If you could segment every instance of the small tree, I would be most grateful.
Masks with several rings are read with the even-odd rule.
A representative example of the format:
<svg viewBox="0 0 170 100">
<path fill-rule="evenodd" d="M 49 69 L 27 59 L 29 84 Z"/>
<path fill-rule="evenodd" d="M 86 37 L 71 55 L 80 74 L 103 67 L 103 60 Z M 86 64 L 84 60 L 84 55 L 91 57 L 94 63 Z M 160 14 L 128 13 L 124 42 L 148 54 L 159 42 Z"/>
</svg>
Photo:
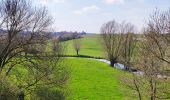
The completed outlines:
<svg viewBox="0 0 170 100">
<path fill-rule="evenodd" d="M 74 49 L 76 52 L 77 56 L 79 56 L 79 54 L 81 47 L 81 40 L 79 39 L 74 39 L 73 41 L 73 45 Z"/>
</svg>

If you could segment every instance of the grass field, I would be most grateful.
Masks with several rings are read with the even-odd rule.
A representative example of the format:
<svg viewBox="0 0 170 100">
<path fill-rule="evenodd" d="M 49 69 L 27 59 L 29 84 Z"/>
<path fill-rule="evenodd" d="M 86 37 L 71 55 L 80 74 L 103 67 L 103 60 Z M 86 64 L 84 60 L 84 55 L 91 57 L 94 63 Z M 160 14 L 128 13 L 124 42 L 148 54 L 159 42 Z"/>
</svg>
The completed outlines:
<svg viewBox="0 0 170 100">
<path fill-rule="evenodd" d="M 70 58 L 66 60 L 68 61 L 71 67 L 71 77 L 68 83 L 67 89 L 68 91 L 69 96 L 68 96 L 67 100 L 134 100 L 134 97 L 130 96 L 130 95 L 132 91 L 128 89 L 120 83 L 119 75 L 125 75 L 126 77 L 128 73 L 109 67 L 109 65 L 102 62 L 99 62 L 94 60 L 90 60 L 83 58 Z"/>
<path fill-rule="evenodd" d="M 66 91 L 66 100 L 138 100 L 138 98 L 133 95 L 135 93 L 124 84 L 122 84 L 121 77 L 121 76 L 129 78 L 132 75 L 128 72 L 127 72 L 110 67 L 108 64 L 91 59 L 81 58 L 65 58 L 63 63 L 67 65 L 65 66 L 68 67 L 70 73 L 70 77 L 66 85 L 64 90 L 60 90 L 60 88 L 56 87 L 49 91 L 41 89 L 40 95 L 42 98 L 45 94 L 47 97 L 50 96 L 51 91 L 52 93 L 51 98 L 48 100 L 56 100 L 55 95 L 56 94 L 60 91 Z M 97 57 L 105 57 L 102 48 L 101 41 L 98 40 L 100 39 L 99 35 L 94 35 L 90 36 L 86 36 L 83 38 L 81 38 L 82 44 L 81 50 L 80 51 L 80 55 L 83 55 Z M 14 69 L 13 74 L 22 79 L 23 80 L 29 79 L 28 72 L 23 66 L 17 66 L 19 67 L 15 69 L 21 73 L 17 74 Z M 66 55 L 76 55 L 76 53 L 73 47 L 73 40 L 72 40 L 64 42 L 66 43 L 67 49 Z M 28 96 L 30 95 L 26 96 L 26 100 L 30 100 Z"/>
<path fill-rule="evenodd" d="M 81 46 L 80 53 L 78 54 L 83 55 L 89 56 L 100 57 L 104 57 L 104 54 L 102 48 L 100 37 L 99 35 L 93 35 L 91 36 L 86 36 L 83 38 L 81 38 Z M 66 52 L 67 55 L 76 55 L 76 53 L 73 47 L 73 40 L 69 40 L 71 41 L 66 41 L 65 43 L 67 47 Z"/>
</svg>

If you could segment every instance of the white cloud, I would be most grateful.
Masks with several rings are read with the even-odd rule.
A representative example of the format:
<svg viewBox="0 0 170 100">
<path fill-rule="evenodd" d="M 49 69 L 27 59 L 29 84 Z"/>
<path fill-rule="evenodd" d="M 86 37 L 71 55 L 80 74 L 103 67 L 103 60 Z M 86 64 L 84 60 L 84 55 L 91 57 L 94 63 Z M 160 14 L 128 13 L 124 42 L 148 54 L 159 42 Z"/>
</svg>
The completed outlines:
<svg viewBox="0 0 170 100">
<path fill-rule="evenodd" d="M 88 12 L 95 11 L 96 10 L 100 10 L 98 9 L 100 8 L 95 5 L 90 5 L 92 6 L 88 6 L 83 8 L 79 10 L 74 11 L 75 14 L 82 14 Z"/>
<path fill-rule="evenodd" d="M 52 0 L 56 3 L 64 3 L 66 1 L 64 0 Z"/>
<path fill-rule="evenodd" d="M 38 0 L 39 3 L 43 5 L 48 5 L 50 3 L 64 3 L 66 1 L 64 0 Z"/>
<path fill-rule="evenodd" d="M 113 4 L 120 4 L 124 3 L 124 0 L 105 0 L 105 3 L 108 4 L 112 5 Z"/>
</svg>

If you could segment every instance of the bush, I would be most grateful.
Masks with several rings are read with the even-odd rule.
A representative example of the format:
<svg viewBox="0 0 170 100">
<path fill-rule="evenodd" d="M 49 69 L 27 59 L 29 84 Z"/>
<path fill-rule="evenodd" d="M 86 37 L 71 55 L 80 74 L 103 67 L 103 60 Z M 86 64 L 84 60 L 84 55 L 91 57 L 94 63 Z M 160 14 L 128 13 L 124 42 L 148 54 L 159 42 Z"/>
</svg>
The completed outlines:
<svg viewBox="0 0 170 100">
<path fill-rule="evenodd" d="M 16 92 L 14 87 L 11 86 L 10 82 L 4 81 L 5 80 L 1 81 L 0 82 L 0 100 L 17 100 L 17 92 Z"/>
<path fill-rule="evenodd" d="M 64 100 L 65 98 L 64 93 L 59 89 L 52 88 L 46 87 L 39 87 L 35 89 L 35 90 L 31 95 L 31 100 Z"/>
</svg>

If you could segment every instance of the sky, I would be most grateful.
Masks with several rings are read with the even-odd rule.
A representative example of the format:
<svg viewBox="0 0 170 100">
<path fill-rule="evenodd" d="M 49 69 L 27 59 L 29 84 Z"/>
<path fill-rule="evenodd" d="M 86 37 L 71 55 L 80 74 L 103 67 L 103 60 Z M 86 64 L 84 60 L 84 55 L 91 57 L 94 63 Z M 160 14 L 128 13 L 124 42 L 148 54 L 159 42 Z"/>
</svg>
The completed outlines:
<svg viewBox="0 0 170 100">
<path fill-rule="evenodd" d="M 55 31 L 80 31 L 78 32 L 84 31 L 88 33 L 98 33 L 100 32 L 100 28 L 103 23 L 113 20 L 115 20 L 120 23 L 123 21 L 129 22 L 133 24 L 134 24 L 138 31 L 142 30 L 142 29 L 146 24 L 148 19 L 152 12 L 156 9 L 164 10 L 168 10 L 170 7 L 170 0 L 33 0 L 33 3 L 39 6 L 46 6 L 49 11 L 49 12 L 54 19 L 54 22 L 53 27 Z"/>
</svg>

